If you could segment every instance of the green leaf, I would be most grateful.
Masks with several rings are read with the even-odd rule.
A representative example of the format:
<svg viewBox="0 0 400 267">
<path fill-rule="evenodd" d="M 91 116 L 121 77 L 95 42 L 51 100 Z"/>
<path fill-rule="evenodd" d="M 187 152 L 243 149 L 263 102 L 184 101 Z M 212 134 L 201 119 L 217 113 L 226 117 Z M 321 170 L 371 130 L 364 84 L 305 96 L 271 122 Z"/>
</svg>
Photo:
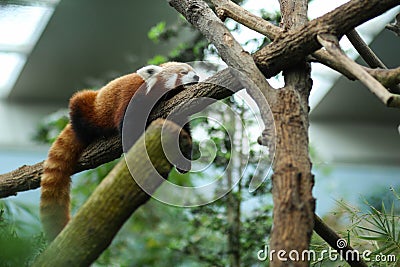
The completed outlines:
<svg viewBox="0 0 400 267">
<path fill-rule="evenodd" d="M 161 21 L 156 25 L 152 27 L 148 33 L 148 38 L 155 43 L 157 43 L 161 40 L 159 39 L 161 35 L 161 33 L 162 35 L 166 28 L 166 23 L 165 21 Z"/>
<path fill-rule="evenodd" d="M 358 235 L 358 239 L 359 238 L 366 240 L 382 241 L 387 241 L 387 238 L 383 236 L 372 236 Z"/>
<path fill-rule="evenodd" d="M 168 61 L 168 60 L 165 56 L 159 55 L 157 55 L 147 61 L 147 64 L 152 65 L 159 65 Z"/>
<path fill-rule="evenodd" d="M 369 228 L 368 228 L 361 226 L 356 226 L 357 228 L 362 229 L 367 231 L 376 233 L 382 235 L 386 236 L 387 233 L 385 232 L 380 232 L 376 230 Z"/>
</svg>

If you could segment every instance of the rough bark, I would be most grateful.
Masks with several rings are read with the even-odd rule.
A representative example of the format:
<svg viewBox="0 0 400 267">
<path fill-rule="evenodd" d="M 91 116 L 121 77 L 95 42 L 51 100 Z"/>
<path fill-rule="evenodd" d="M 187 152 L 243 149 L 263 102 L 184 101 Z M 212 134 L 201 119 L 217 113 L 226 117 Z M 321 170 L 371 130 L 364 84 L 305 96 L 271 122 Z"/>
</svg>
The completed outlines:
<svg viewBox="0 0 400 267">
<path fill-rule="evenodd" d="M 177 109 L 188 114 L 196 113 L 205 107 L 205 105 L 210 104 L 210 99 L 222 99 L 227 97 L 242 88 L 240 83 L 228 70 L 224 70 L 202 83 L 186 87 L 186 89 L 167 101 L 161 102 L 150 115 L 150 120 L 154 120 L 158 118 L 166 118 L 173 110 Z M 42 170 L 43 161 L 33 165 L 25 165 L 11 172 L 0 175 L 0 198 L 11 196 L 23 191 L 35 189 L 40 186 L 40 179 L 43 169 Z M 75 170 L 75 173 L 94 168 L 100 165 L 120 157 L 122 152 L 121 141 L 120 136 L 112 136 L 114 137 L 100 139 L 95 141 L 85 150 L 80 159 Z"/>
<path fill-rule="evenodd" d="M 153 179 L 157 172 L 166 179 L 172 167 L 165 155 L 161 141 L 161 130 L 163 135 L 163 144 L 173 143 L 175 137 L 180 131 L 180 127 L 172 122 L 159 119 L 153 122 L 146 132 L 135 144 L 126 155 L 125 160 L 121 160 L 96 189 L 92 195 L 62 232 L 36 260 L 33 266 L 89 266 L 108 246 L 121 227 L 134 211 L 151 197 L 141 189 L 136 182 L 140 184 L 145 183 L 154 192 L 163 180 Z M 127 166 L 141 166 L 136 171 L 133 179 Z M 182 142 L 185 147 L 190 140 L 188 134 L 182 134 Z M 150 160 L 149 162 L 146 157 L 137 156 L 147 154 Z"/>
<path fill-rule="evenodd" d="M 300 253 L 308 249 L 314 225 L 313 220 L 315 205 L 315 201 L 312 196 L 313 178 L 311 171 L 311 165 L 308 148 L 309 147 L 308 132 L 309 121 L 308 116 L 308 99 L 312 84 L 310 77 L 311 66 L 303 59 L 294 67 L 284 71 L 285 85 L 279 92 L 279 99 L 272 109 L 274 115 L 276 131 L 276 151 L 274 165 L 274 174 L 272 178 L 272 189 L 274 205 L 273 218 L 274 225 L 271 235 L 270 249 L 276 251 L 283 250 L 287 253 L 293 250 Z M 307 23 L 307 1 L 303 0 L 291 1 L 281 1 L 282 24 L 283 28 L 289 30 L 301 27 Z M 277 257 L 271 257 L 271 267 L 286 266 L 290 262 L 291 266 L 309 266 L 307 261 L 282 261 Z"/>
<path fill-rule="evenodd" d="M 313 177 L 311 173 L 311 163 L 309 158 L 308 149 L 309 140 L 307 132 L 308 128 L 307 113 L 301 106 L 301 97 L 295 88 L 300 84 L 290 84 L 280 91 L 280 105 L 273 109 L 277 134 L 277 144 L 274 165 L 274 174 L 272 178 L 274 207 L 273 217 L 274 225 L 271 235 L 270 249 L 276 251 L 283 250 L 287 252 L 294 250 L 300 253 L 308 248 L 313 228 L 313 214 L 315 206 L 315 201 L 312 195 Z M 271 266 L 287 266 L 287 262 L 280 261 L 276 258 L 272 258 Z M 308 262 L 290 262 L 295 266 L 308 266 Z"/>
</svg>

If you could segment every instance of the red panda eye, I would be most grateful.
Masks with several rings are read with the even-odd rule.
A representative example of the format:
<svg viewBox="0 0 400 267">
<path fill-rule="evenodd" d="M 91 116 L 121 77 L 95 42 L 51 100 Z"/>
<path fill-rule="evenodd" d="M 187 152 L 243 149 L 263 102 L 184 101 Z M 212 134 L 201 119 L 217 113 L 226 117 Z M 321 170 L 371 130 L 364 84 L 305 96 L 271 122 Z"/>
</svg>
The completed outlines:
<svg viewBox="0 0 400 267">
<path fill-rule="evenodd" d="M 183 76 L 184 75 L 188 74 L 188 71 L 182 71 L 180 72 Z"/>
</svg>

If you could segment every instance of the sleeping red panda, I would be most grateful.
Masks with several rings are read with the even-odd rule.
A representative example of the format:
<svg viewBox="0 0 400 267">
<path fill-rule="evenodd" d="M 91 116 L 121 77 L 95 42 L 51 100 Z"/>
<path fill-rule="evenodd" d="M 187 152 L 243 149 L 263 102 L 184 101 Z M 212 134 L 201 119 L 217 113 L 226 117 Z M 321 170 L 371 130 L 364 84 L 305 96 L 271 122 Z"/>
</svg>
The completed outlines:
<svg viewBox="0 0 400 267">
<path fill-rule="evenodd" d="M 110 82 L 98 91 L 88 90 L 81 91 L 74 94 L 70 100 L 70 121 L 50 148 L 47 159 L 44 164 L 41 180 L 41 194 L 40 211 L 41 219 L 46 236 L 50 240 L 54 239 L 69 221 L 70 213 L 70 190 L 71 176 L 82 152 L 91 142 L 100 137 L 114 134 L 121 130 L 125 112 L 133 95 L 138 96 L 144 100 L 158 94 L 154 94 L 154 90 L 169 90 L 174 89 L 179 85 L 198 82 L 199 77 L 188 63 L 169 62 L 158 66 L 152 65 L 141 68 L 137 72 L 120 77 Z"/>
</svg>

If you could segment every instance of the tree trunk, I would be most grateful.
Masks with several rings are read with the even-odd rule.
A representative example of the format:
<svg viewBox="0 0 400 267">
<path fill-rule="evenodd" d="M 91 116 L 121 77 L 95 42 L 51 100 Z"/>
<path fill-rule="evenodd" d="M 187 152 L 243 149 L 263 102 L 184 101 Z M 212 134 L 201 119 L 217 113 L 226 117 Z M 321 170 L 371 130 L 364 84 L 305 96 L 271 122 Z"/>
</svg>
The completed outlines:
<svg viewBox="0 0 400 267">
<path fill-rule="evenodd" d="M 280 256 L 288 260 L 281 259 L 272 253 L 271 266 L 287 266 L 290 261 L 295 266 L 308 266 L 308 262 L 289 258 L 289 252 L 293 250 L 300 254 L 308 249 L 314 225 L 313 220 L 315 201 L 312 195 L 313 177 L 311 173 L 311 165 L 308 148 L 309 144 L 308 135 L 309 120 L 308 115 L 308 99 L 312 84 L 310 77 L 310 65 L 304 61 L 293 68 L 284 71 L 285 87 L 279 91 L 277 104 L 272 109 L 274 115 L 276 130 L 276 151 L 273 176 L 274 224 L 271 238 L 270 251 L 284 250 L 286 255 Z M 307 0 L 281 0 L 282 26 L 286 29 L 292 29 L 304 25 L 307 21 Z"/>
<path fill-rule="evenodd" d="M 145 133 L 135 144 L 127 154 L 107 176 L 96 189 L 92 195 L 62 232 L 36 260 L 33 266 L 88 266 L 95 261 L 100 254 L 106 249 L 124 223 L 136 209 L 147 201 L 151 197 L 141 189 L 136 182 L 144 184 L 154 192 L 164 179 L 152 179 L 159 174 L 166 179 L 172 166 L 165 156 L 161 142 L 161 130 L 163 135 L 163 145 L 173 143 L 174 139 L 180 131 L 180 127 L 170 121 L 166 121 L 163 127 L 164 120 L 159 119 L 153 122 Z M 139 166 L 133 179 L 128 167 Z M 184 146 L 189 140 L 187 134 L 181 133 L 183 138 L 181 139 Z"/>
</svg>

